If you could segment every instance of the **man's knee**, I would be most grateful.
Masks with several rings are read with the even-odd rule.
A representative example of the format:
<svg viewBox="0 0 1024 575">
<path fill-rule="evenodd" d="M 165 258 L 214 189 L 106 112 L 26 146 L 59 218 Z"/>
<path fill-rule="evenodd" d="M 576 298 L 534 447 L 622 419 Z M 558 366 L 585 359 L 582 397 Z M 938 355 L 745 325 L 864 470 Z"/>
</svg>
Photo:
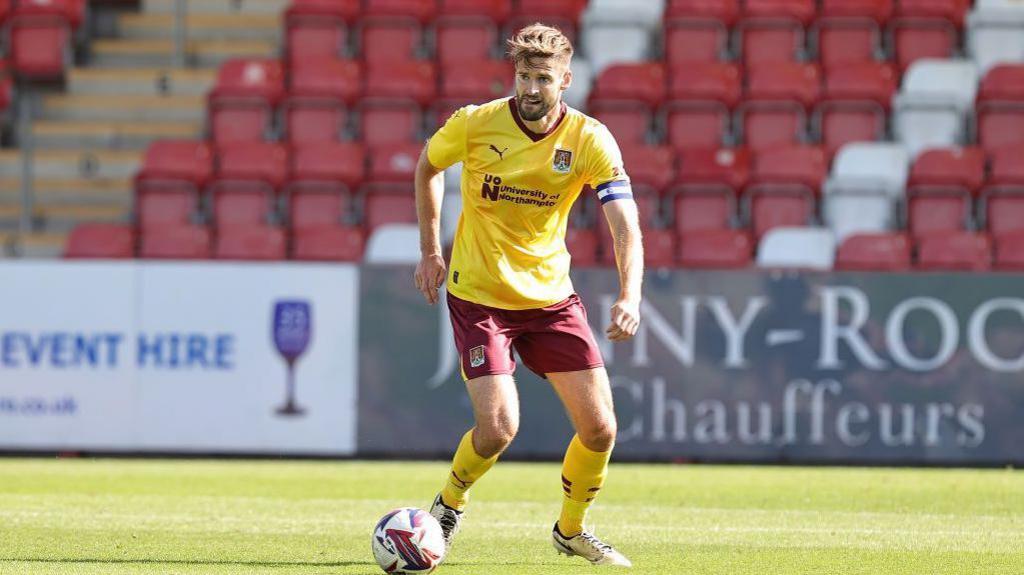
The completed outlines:
<svg viewBox="0 0 1024 575">
<path fill-rule="evenodd" d="M 474 436 L 474 447 L 481 457 L 489 458 L 502 452 L 510 445 L 518 431 L 518 416 L 505 413 L 500 413 L 493 417 L 477 423 L 477 427 Z"/>
<path fill-rule="evenodd" d="M 617 426 L 614 418 L 609 418 L 596 421 L 589 425 L 582 426 L 577 432 L 583 445 L 593 451 L 602 452 L 611 450 L 615 443 L 617 432 Z"/>
</svg>

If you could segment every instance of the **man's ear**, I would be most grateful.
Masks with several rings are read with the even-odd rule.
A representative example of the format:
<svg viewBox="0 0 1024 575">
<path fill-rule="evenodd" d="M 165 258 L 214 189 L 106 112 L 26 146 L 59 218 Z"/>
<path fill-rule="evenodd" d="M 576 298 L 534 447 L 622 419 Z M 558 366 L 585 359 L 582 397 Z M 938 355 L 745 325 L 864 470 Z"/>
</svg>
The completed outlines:
<svg viewBox="0 0 1024 575">
<path fill-rule="evenodd" d="M 572 83 L 573 75 L 571 69 L 567 68 L 563 76 L 562 81 L 561 90 L 564 91 L 568 89 Z"/>
</svg>

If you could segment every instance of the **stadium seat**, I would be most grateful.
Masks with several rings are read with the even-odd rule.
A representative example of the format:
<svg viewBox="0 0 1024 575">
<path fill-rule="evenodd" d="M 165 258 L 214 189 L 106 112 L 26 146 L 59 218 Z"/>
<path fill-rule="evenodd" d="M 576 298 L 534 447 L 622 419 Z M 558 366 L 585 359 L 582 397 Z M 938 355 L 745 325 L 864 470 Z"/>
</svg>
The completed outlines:
<svg viewBox="0 0 1024 575">
<path fill-rule="evenodd" d="M 260 59 L 232 59 L 223 64 L 219 70 L 216 84 L 208 97 L 209 128 L 212 140 L 217 144 L 270 140 L 274 139 L 274 117 L 276 108 L 286 94 L 283 69 L 280 60 Z"/>
<path fill-rule="evenodd" d="M 644 105 L 639 103 L 630 104 L 626 103 L 612 103 L 606 104 L 596 103 L 588 106 L 588 113 L 607 127 L 616 140 L 621 145 L 646 145 L 650 142 L 651 134 L 652 113 L 651 109 Z"/>
<path fill-rule="evenodd" d="M 437 73 L 433 64 L 427 61 L 410 61 L 404 62 L 373 63 L 366 66 L 365 75 L 364 98 L 369 99 L 396 100 L 412 101 L 421 106 L 429 105 L 436 94 Z"/>
<path fill-rule="evenodd" d="M 208 259 L 211 255 L 211 241 L 209 229 L 204 227 L 187 225 L 175 227 L 165 227 L 143 230 L 140 242 L 139 257 L 147 259 Z"/>
<path fill-rule="evenodd" d="M 152 143 L 146 150 L 141 169 L 134 178 L 136 224 L 144 229 L 166 225 L 176 226 L 188 224 L 198 211 L 200 195 L 213 174 L 213 153 L 206 142 L 182 140 L 161 140 Z"/>
<path fill-rule="evenodd" d="M 709 1 L 703 0 L 668 0 L 665 13 L 664 47 L 665 61 L 672 67 L 692 61 L 709 62 L 727 59 L 730 53 L 729 32 L 739 17 L 740 4 L 738 0 Z"/>
<path fill-rule="evenodd" d="M 434 119 L 439 127 L 459 107 L 469 104 L 478 104 L 513 94 L 514 69 L 511 63 L 506 60 L 487 60 L 476 62 L 456 62 L 444 66 L 441 71 L 441 84 L 440 97 L 433 102 Z"/>
<path fill-rule="evenodd" d="M 647 229 L 643 231 L 644 263 L 647 268 L 672 268 L 677 266 L 677 243 L 675 234 L 672 230 L 664 229 Z"/>
<path fill-rule="evenodd" d="M 117 259 L 128 259 L 134 256 L 136 237 L 132 227 L 119 224 L 87 223 L 76 226 L 69 236 L 64 253 L 64 257 L 69 259 L 88 258 Z"/>
<path fill-rule="evenodd" d="M 372 231 L 367 242 L 364 260 L 366 264 L 411 264 L 418 263 L 420 258 L 419 241 L 419 229 L 416 224 L 396 224 L 383 225 Z"/>
<path fill-rule="evenodd" d="M 289 225 L 294 229 L 303 229 L 330 224 L 337 225 L 347 220 L 352 210 L 351 201 L 364 179 L 365 154 L 360 144 L 337 143 L 305 145 L 293 149 L 293 165 L 292 176 L 287 188 L 290 196 L 289 209 Z"/>
<path fill-rule="evenodd" d="M 903 196 L 909 169 L 909 158 L 906 150 L 898 144 L 884 143 L 852 143 L 841 148 L 835 160 L 831 174 L 824 188 L 825 203 L 822 210 L 823 220 L 833 229 L 833 233 L 840 241 L 853 234 L 865 232 L 881 232 L 893 228 L 897 223 L 895 206 Z"/>
<path fill-rule="evenodd" d="M 565 240 L 566 246 L 572 258 L 572 264 L 574 268 L 581 267 L 591 267 L 596 265 L 598 261 L 597 252 L 597 248 L 598 244 L 596 235 L 594 230 L 582 228 L 576 228 L 570 226 L 567 230 Z"/>
<path fill-rule="evenodd" d="M 361 0 L 293 0 L 284 15 L 285 37 L 284 47 L 289 67 L 305 62 L 314 62 L 348 56 L 349 31 L 359 15 L 361 8 Z"/>
<path fill-rule="evenodd" d="M 693 62 L 670 70 L 667 101 L 661 109 L 662 123 L 667 133 L 667 142 L 677 150 L 692 148 L 714 148 L 731 143 L 731 121 L 732 113 L 740 99 L 742 90 L 740 73 L 736 64 Z"/>
<path fill-rule="evenodd" d="M 679 236 L 678 263 L 682 268 L 732 269 L 749 267 L 753 260 L 753 246 L 749 233 L 741 230 L 720 229 L 687 232 Z"/>
<path fill-rule="evenodd" d="M 593 81 L 593 73 L 589 62 L 582 54 L 575 54 L 570 64 L 570 70 L 573 75 L 573 80 L 570 86 L 563 94 L 562 98 L 567 105 L 579 110 L 585 109 Z"/>
<path fill-rule="evenodd" d="M 977 136 L 978 144 L 987 150 L 992 150 L 1012 144 L 1024 144 L 1024 63 L 1015 65 L 998 65 L 991 69 L 983 78 L 977 95 L 976 110 Z"/>
<path fill-rule="evenodd" d="M 348 111 L 360 95 L 361 77 L 359 65 L 355 62 L 342 60 L 315 60 L 295 63 L 290 72 L 290 91 L 283 105 L 286 137 L 289 143 L 330 142 L 342 139 L 347 131 Z"/>
<path fill-rule="evenodd" d="M 222 260 L 282 260 L 287 258 L 287 246 L 284 231 L 279 228 L 261 225 L 237 226 L 219 230 L 216 237 L 214 252 L 214 258 Z"/>
<path fill-rule="evenodd" d="M 874 62 L 881 52 L 884 44 L 883 32 L 893 11 L 893 0 L 822 0 L 820 16 L 813 25 L 811 33 L 811 43 L 814 47 L 819 62 L 826 71 L 852 65 Z"/>
<path fill-rule="evenodd" d="M 633 190 L 638 193 L 643 193 L 649 195 L 661 195 L 676 176 L 674 167 L 675 159 L 671 149 L 663 146 L 620 145 L 625 170 L 629 176 Z"/>
<path fill-rule="evenodd" d="M 591 0 L 582 18 L 581 47 L 588 55 L 594 70 L 598 74 L 611 64 L 642 62 L 648 60 L 652 41 L 656 28 L 660 26 L 661 17 L 664 7 L 664 0 L 649 0 L 645 2 L 636 2 L 632 0 Z"/>
<path fill-rule="evenodd" d="M 923 236 L 917 240 L 917 269 L 927 271 L 987 271 L 992 267 L 992 251 L 990 238 L 987 234 L 970 232 L 953 232 Z"/>
<path fill-rule="evenodd" d="M 987 7 L 980 4 L 967 16 L 966 52 L 978 64 L 979 72 L 983 75 L 998 64 L 1015 63 L 1024 63 L 1024 4 L 1011 0 L 997 6 Z"/>
<path fill-rule="evenodd" d="M 761 238 L 768 230 L 779 227 L 798 226 L 806 225 L 815 219 L 817 202 L 821 187 L 827 173 L 827 163 L 822 148 L 808 147 L 786 147 L 761 151 L 755 157 L 751 181 L 743 194 L 746 208 L 755 238 Z"/>
<path fill-rule="evenodd" d="M 875 141 L 885 139 L 887 132 L 887 119 L 890 103 L 896 90 L 898 80 L 892 68 L 886 63 L 851 63 L 829 70 L 826 77 L 824 94 L 814 113 L 814 128 L 831 158 L 844 144 L 859 141 Z"/>
<path fill-rule="evenodd" d="M 363 60 L 372 64 L 399 61 L 414 60 L 421 55 L 423 27 L 427 25 L 436 14 L 438 8 L 436 0 L 365 0 L 363 16 L 359 26 L 361 44 L 360 51 Z"/>
<path fill-rule="evenodd" d="M 645 261 L 660 261 L 659 265 L 667 265 L 665 253 L 673 253 L 673 248 L 666 247 L 669 242 L 663 235 L 672 235 L 672 231 L 662 229 L 664 219 L 661 210 L 661 204 L 659 196 L 638 194 L 633 196 L 639 213 L 639 222 L 644 235 L 644 241 L 645 247 L 650 241 L 653 259 Z M 596 222 L 596 232 L 598 243 L 599 260 L 606 265 L 614 265 L 614 242 L 610 228 L 605 216 L 603 208 L 599 205 L 595 195 L 591 191 L 581 200 L 596 205 L 591 211 L 597 213 Z"/>
<path fill-rule="evenodd" d="M 817 102 L 821 91 L 820 71 L 816 65 L 785 62 L 779 63 L 764 62 L 748 71 L 746 100 L 740 104 L 736 112 L 737 120 L 745 145 L 757 151 L 762 149 L 801 143 L 806 139 L 807 117 Z"/>
<path fill-rule="evenodd" d="M 1024 230 L 1024 164 L 1021 160 L 1024 156 L 1024 145 L 1004 147 L 991 152 L 989 178 L 980 194 L 979 207 L 979 214 L 984 223 L 984 227 L 995 237 Z"/>
<path fill-rule="evenodd" d="M 349 215 L 352 209 L 350 202 L 351 196 L 336 189 L 332 191 L 328 188 L 317 189 L 308 187 L 296 190 L 290 195 L 288 224 L 291 229 L 298 231 L 324 227 L 332 227 L 339 226 L 349 221 Z"/>
<path fill-rule="evenodd" d="M 577 27 L 583 11 L 587 4 L 587 0 L 518 0 L 515 10 L 509 20 L 509 26 L 513 31 L 537 22 L 542 22 L 547 25 L 557 27 L 574 44 L 577 36 Z"/>
<path fill-rule="evenodd" d="M 414 191 L 412 184 L 403 187 L 391 186 L 379 189 L 361 196 L 361 210 L 363 226 L 368 230 L 372 230 L 382 225 L 400 223 L 415 224 L 417 220 Z"/>
<path fill-rule="evenodd" d="M 906 70 L 917 60 L 928 58 L 942 59 L 951 57 L 957 48 L 965 14 L 972 0 L 899 0 L 889 27 L 890 40 L 896 65 L 902 70 Z"/>
<path fill-rule="evenodd" d="M 737 198 L 750 179 L 751 161 L 749 151 L 742 149 L 728 149 L 686 150 L 678 156 L 676 180 L 667 193 L 672 202 L 674 229 L 681 234 L 694 230 L 725 229 L 731 226 L 737 214 Z"/>
<path fill-rule="evenodd" d="M 665 99 L 666 75 L 664 67 L 659 63 L 641 63 L 639 64 L 620 64 L 611 66 L 599 73 L 589 97 L 591 104 L 638 103 L 654 109 Z"/>
<path fill-rule="evenodd" d="M 769 231 L 759 245 L 757 256 L 757 266 L 764 268 L 783 268 L 829 270 L 833 268 L 835 253 L 835 240 L 830 230 L 824 228 L 806 227 L 782 227 Z"/>
<path fill-rule="evenodd" d="M 275 214 L 276 195 L 282 188 L 289 174 L 289 157 L 287 149 L 280 144 L 260 143 L 238 143 L 223 147 L 221 151 L 218 171 L 210 187 L 212 213 L 214 224 L 219 229 L 235 226 L 251 226 L 269 223 Z"/>
<path fill-rule="evenodd" d="M 1024 231 L 994 236 L 994 268 L 1001 271 L 1012 271 L 1019 272 L 1024 271 Z"/>
<path fill-rule="evenodd" d="M 978 81 L 976 68 L 972 62 L 964 60 L 933 60 L 925 59 L 915 63 L 904 77 L 901 91 L 894 100 L 894 134 L 908 149 L 912 158 L 927 148 L 951 147 L 964 143 L 967 135 L 967 112 L 974 104 Z"/>
<path fill-rule="evenodd" d="M 441 66 L 490 60 L 493 56 L 497 45 L 498 31 L 496 23 L 486 15 L 460 15 L 458 16 L 442 16 L 434 22 L 435 55 L 438 62 Z"/>
<path fill-rule="evenodd" d="M 439 17 L 464 16 L 485 17 L 500 26 L 504 24 L 511 14 L 512 10 L 513 0 L 439 0 L 438 11 Z"/>
<path fill-rule="evenodd" d="M 336 226 L 321 226 L 295 230 L 293 237 L 292 258 L 296 260 L 317 261 L 357 262 L 362 259 L 365 237 L 363 230 L 359 228 Z"/>
<path fill-rule="evenodd" d="M 419 106 L 411 103 L 375 101 L 361 101 L 359 113 L 359 130 L 361 142 L 369 146 L 374 146 L 421 141 L 422 123 L 422 114 Z"/>
<path fill-rule="evenodd" d="M 30 80 L 54 81 L 63 79 L 65 69 L 73 63 L 74 35 L 75 29 L 82 27 L 87 7 L 83 0 L 23 0 L 10 5 L 4 23 L 5 45 L 9 53 L 12 71 L 20 77 Z"/>
<path fill-rule="evenodd" d="M 374 146 L 370 148 L 369 165 L 366 181 L 368 185 L 394 184 L 411 185 L 414 180 L 415 168 L 423 148 L 422 144 L 396 143 Z"/>
<path fill-rule="evenodd" d="M 737 26 L 736 34 L 739 44 L 739 52 L 741 60 L 745 65 L 754 65 L 770 62 L 789 62 L 798 60 L 803 55 L 805 42 L 805 30 L 815 18 L 817 9 L 815 0 L 746 0 L 741 18 Z"/>
<path fill-rule="evenodd" d="M 835 262 L 835 269 L 842 271 L 874 271 L 903 272 L 911 270 L 911 243 L 907 235 L 900 233 L 873 233 L 869 234 L 857 234 L 846 238 L 840 245 L 837 251 Z"/>
<path fill-rule="evenodd" d="M 984 181 L 986 159 L 983 151 L 977 148 L 928 150 L 920 155 L 913 163 L 907 185 L 907 201 L 908 229 L 915 236 L 940 232 L 964 230 L 970 221 L 973 203 L 972 199 L 979 191 Z"/>
</svg>

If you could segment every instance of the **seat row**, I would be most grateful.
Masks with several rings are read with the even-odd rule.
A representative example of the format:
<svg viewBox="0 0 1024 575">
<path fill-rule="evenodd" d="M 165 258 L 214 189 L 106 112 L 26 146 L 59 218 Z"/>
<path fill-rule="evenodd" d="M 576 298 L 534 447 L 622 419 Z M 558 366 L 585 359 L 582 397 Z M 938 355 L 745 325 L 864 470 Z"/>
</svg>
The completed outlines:
<svg viewBox="0 0 1024 575">
<path fill-rule="evenodd" d="M 73 60 L 75 45 L 84 43 L 88 33 L 88 18 L 89 8 L 86 0 L 0 0 L 0 24 L 3 28 L 4 44 L 9 52 L 10 68 L 19 77 L 31 80 L 58 80 L 62 78 L 65 70 Z"/>
</svg>

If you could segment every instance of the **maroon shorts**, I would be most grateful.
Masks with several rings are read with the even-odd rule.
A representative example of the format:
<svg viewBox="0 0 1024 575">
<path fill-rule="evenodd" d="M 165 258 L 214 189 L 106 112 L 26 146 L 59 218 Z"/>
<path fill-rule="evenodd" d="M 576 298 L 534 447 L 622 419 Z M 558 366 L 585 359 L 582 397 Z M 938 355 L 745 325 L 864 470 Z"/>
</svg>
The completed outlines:
<svg viewBox="0 0 1024 575">
<path fill-rule="evenodd" d="M 587 320 L 586 312 L 578 295 L 574 294 L 562 301 L 544 308 L 520 310 L 505 310 L 473 303 L 448 294 L 447 300 L 464 378 L 469 380 L 486 375 L 512 374 L 516 366 L 512 351 L 514 347 L 525 365 L 532 371 L 543 377 L 546 373 L 578 371 L 604 366 L 603 360 Z"/>
</svg>

